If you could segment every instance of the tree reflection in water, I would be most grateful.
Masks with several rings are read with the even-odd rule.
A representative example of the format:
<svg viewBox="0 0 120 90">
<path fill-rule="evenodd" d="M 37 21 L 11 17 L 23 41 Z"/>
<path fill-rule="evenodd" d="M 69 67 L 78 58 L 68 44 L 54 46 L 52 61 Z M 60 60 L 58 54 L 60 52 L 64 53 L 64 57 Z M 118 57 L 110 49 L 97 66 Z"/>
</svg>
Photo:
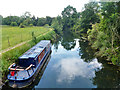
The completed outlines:
<svg viewBox="0 0 120 90">
<path fill-rule="evenodd" d="M 80 49 L 79 54 L 81 57 L 85 62 L 89 62 L 93 60 L 95 58 L 94 54 L 94 50 L 92 50 L 90 46 L 87 44 L 89 43 L 81 40 L 79 41 Z"/>
<path fill-rule="evenodd" d="M 117 69 L 117 67 L 112 65 L 108 65 L 106 61 L 105 63 L 104 59 L 103 61 L 102 58 L 97 59 L 100 61 L 98 62 L 101 62 L 103 66 L 103 67 L 100 71 L 96 71 L 95 73 L 96 77 L 93 78 L 93 83 L 95 86 L 96 84 L 98 88 L 120 88 L 120 73 Z"/>
<path fill-rule="evenodd" d="M 76 44 L 76 41 L 74 40 L 75 38 L 74 33 L 65 31 L 63 34 L 62 41 L 61 39 L 61 44 L 66 50 L 70 50 L 74 48 Z"/>
<path fill-rule="evenodd" d="M 103 64 L 102 65 L 103 68 L 97 71 L 95 71 L 95 77 L 93 77 L 92 81 L 95 86 L 96 84 L 97 88 L 120 88 L 120 72 L 118 71 L 118 67 L 112 65 L 108 65 L 105 59 L 98 57 L 97 58 L 98 62 Z M 84 59 L 85 62 L 91 62 L 95 57 L 94 52 L 95 54 L 95 51 L 91 49 L 91 48 L 88 44 L 88 42 L 85 42 L 81 40 L 79 41 L 80 47 L 79 55 L 80 55 L 82 59 Z"/>
</svg>

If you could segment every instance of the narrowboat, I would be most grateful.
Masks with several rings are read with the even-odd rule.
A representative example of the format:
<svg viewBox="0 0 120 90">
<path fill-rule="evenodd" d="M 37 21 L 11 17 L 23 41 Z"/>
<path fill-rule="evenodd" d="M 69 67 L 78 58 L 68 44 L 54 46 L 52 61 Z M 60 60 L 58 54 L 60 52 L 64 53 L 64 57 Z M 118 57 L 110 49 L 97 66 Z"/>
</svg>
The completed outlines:
<svg viewBox="0 0 120 90">
<path fill-rule="evenodd" d="M 21 56 L 18 59 L 19 63 L 18 64 L 12 63 L 14 64 L 10 65 L 8 69 L 9 69 L 9 73 L 7 77 L 9 81 L 8 84 L 10 87 L 17 88 L 23 88 L 29 86 L 35 79 L 35 78 L 39 72 L 41 68 L 42 68 L 44 64 L 47 59 L 47 58 L 51 52 L 51 44 L 49 40 L 41 40 L 41 41 L 26 52 Z"/>
</svg>

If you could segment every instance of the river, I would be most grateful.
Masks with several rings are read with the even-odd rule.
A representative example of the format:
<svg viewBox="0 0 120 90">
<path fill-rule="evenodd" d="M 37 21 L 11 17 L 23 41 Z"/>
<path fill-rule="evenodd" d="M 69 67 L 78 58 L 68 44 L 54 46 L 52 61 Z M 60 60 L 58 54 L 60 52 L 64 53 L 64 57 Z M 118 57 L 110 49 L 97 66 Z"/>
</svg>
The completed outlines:
<svg viewBox="0 0 120 90">
<path fill-rule="evenodd" d="M 88 42 L 81 41 L 81 39 L 80 39 L 73 34 L 71 33 L 65 33 L 62 38 L 60 38 L 55 42 L 53 43 L 52 48 L 52 52 L 49 58 L 49 61 L 45 68 L 44 68 L 42 72 L 40 72 L 35 81 L 30 87 L 35 89 L 40 88 L 117 88 L 119 87 L 120 79 L 120 74 L 116 66 L 110 65 L 108 65 L 106 61 L 101 58 L 97 58 L 94 56 L 95 52 L 95 51 L 91 49 L 91 48 L 88 44 Z"/>
</svg>

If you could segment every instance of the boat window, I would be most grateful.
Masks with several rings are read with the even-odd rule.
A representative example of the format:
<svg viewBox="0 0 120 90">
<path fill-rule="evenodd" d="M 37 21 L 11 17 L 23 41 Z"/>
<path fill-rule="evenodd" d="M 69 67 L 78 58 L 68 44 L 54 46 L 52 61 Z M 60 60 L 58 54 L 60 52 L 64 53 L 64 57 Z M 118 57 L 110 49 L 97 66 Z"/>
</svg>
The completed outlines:
<svg viewBox="0 0 120 90">
<path fill-rule="evenodd" d="M 41 46 L 39 46 L 39 48 L 44 48 Z"/>
</svg>

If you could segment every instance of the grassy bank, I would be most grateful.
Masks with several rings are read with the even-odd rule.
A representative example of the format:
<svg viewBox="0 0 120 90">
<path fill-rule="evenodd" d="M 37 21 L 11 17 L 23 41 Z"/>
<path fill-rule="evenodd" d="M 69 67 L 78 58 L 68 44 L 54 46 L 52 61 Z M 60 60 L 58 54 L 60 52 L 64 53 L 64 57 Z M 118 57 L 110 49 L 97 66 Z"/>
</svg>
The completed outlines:
<svg viewBox="0 0 120 90">
<path fill-rule="evenodd" d="M 41 27 L 27 27 L 23 28 L 17 27 L 6 26 L 2 26 L 2 50 L 6 49 L 10 47 L 15 46 L 15 45 L 28 40 L 32 39 L 32 34 L 34 31 L 34 34 L 36 37 L 41 35 L 51 30 L 53 28 Z"/>
<path fill-rule="evenodd" d="M 29 49 L 41 40 L 49 40 L 54 41 L 56 36 L 56 34 L 53 30 L 44 35 L 36 38 L 35 40 L 32 40 L 21 46 L 11 50 L 2 54 L 1 68 L 0 69 L 2 72 L 3 76 L 4 76 L 8 73 L 8 69 L 9 65 L 13 63 L 14 62 L 16 62 L 17 64 L 18 60 L 19 55 L 20 56 Z M 5 79 L 6 78 L 2 79 L 5 80 Z"/>
</svg>

